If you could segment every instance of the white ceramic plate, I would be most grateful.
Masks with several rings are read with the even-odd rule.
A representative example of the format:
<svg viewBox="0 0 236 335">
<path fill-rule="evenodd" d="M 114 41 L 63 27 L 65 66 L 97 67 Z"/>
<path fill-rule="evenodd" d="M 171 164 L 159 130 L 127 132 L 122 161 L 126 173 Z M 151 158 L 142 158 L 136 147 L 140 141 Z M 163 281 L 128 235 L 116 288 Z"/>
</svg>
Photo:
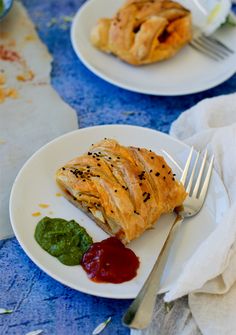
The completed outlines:
<svg viewBox="0 0 236 335">
<path fill-rule="evenodd" d="M 124 0 L 89 0 L 80 8 L 73 21 L 71 33 L 71 39 L 73 47 L 77 55 L 87 68 L 103 79 L 117 86 L 136 92 L 157 95 L 181 95 L 199 92 L 213 87 L 223 82 L 234 74 L 236 70 L 236 54 L 221 62 L 217 62 L 203 55 L 187 46 L 178 53 L 174 58 L 161 62 L 140 67 L 135 67 L 127 64 L 112 55 L 106 54 L 98 50 L 91 45 L 89 37 L 92 28 L 100 17 L 109 17 L 113 16 L 117 9 L 123 4 Z M 231 28 L 222 29 L 215 35 L 222 41 L 233 48 L 236 44 L 236 27 L 229 27 Z"/>
<path fill-rule="evenodd" d="M 94 241 L 100 241 L 108 236 L 90 219 L 83 213 L 62 197 L 58 197 L 55 193 L 60 192 L 55 182 L 55 171 L 69 160 L 85 152 L 91 144 L 105 137 L 117 139 L 122 144 L 146 147 L 158 153 L 164 148 L 182 166 L 189 152 L 189 148 L 184 144 L 165 134 L 145 128 L 123 125 L 109 125 L 81 129 L 67 134 L 56 139 L 40 149 L 28 160 L 17 176 L 12 189 L 10 200 L 10 214 L 12 226 L 19 243 L 30 258 L 45 272 L 60 282 L 77 290 L 98 296 L 116 298 L 132 298 L 136 295 L 151 269 L 174 219 L 173 215 L 167 215 L 162 217 L 153 230 L 147 231 L 138 239 L 129 245 L 140 259 L 141 264 L 136 278 L 128 282 L 120 284 L 98 284 L 90 281 L 81 266 L 68 267 L 62 264 L 55 258 L 51 256 L 38 245 L 34 238 L 34 233 L 37 222 L 44 216 L 57 217 L 68 219 L 74 219 L 87 229 L 88 233 L 93 237 Z M 183 263 L 189 258 L 199 245 L 214 229 L 217 224 L 215 217 L 219 217 L 227 209 L 228 201 L 225 189 L 218 175 L 214 171 L 206 203 L 199 215 L 191 219 L 191 224 L 186 220 L 181 226 L 179 233 L 181 237 L 181 244 L 176 237 L 171 255 L 162 281 L 161 292 L 166 291 L 168 287 L 180 274 Z M 33 218 L 32 213 L 40 211 L 42 216 Z M 47 208 L 38 207 L 41 203 L 51 205 Z"/>
</svg>

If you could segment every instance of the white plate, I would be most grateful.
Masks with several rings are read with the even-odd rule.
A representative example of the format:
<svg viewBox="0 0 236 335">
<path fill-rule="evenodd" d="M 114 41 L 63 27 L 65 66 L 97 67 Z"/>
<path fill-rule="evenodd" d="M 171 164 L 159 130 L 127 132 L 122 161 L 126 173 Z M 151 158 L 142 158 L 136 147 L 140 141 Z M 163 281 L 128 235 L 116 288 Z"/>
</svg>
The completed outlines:
<svg viewBox="0 0 236 335">
<path fill-rule="evenodd" d="M 89 0 L 80 8 L 73 21 L 71 33 L 71 39 L 73 47 L 77 55 L 87 68 L 103 79 L 117 86 L 136 92 L 157 95 L 181 95 L 199 92 L 213 87 L 223 82 L 234 74 L 236 70 L 236 53 L 223 61 L 217 62 L 212 60 L 187 46 L 178 53 L 174 58 L 161 62 L 140 67 L 135 67 L 127 64 L 112 55 L 106 54 L 98 50 L 91 45 L 89 37 L 92 28 L 100 17 L 111 17 L 124 2 L 123 0 Z M 220 40 L 224 41 L 226 45 L 233 47 L 236 45 L 236 27 L 229 27 L 231 28 L 221 29 L 217 35 Z"/>
<path fill-rule="evenodd" d="M 163 216 L 153 230 L 147 231 L 138 239 L 129 245 L 140 259 L 141 264 L 136 278 L 128 282 L 120 284 L 98 284 L 90 281 L 81 266 L 68 267 L 62 264 L 55 258 L 46 253 L 37 243 L 34 238 L 34 232 L 37 222 L 44 216 L 59 217 L 67 219 L 74 219 L 87 229 L 88 233 L 93 237 L 94 241 L 100 241 L 108 236 L 90 219 L 83 213 L 62 197 L 58 197 L 55 193 L 60 192 L 55 182 L 55 171 L 69 160 L 85 152 L 91 144 L 105 137 L 117 139 L 121 144 L 140 146 L 159 152 L 164 149 L 182 165 L 189 152 L 189 148 L 184 144 L 165 134 L 150 129 L 124 125 L 109 125 L 81 129 L 61 136 L 40 149 L 28 160 L 17 176 L 12 189 L 10 200 L 10 214 L 12 226 L 19 243 L 30 258 L 45 272 L 63 284 L 80 291 L 99 296 L 117 298 L 134 298 L 147 276 L 165 239 L 166 235 L 173 220 L 173 216 L 169 215 Z M 181 268 L 186 259 L 191 256 L 199 245 L 214 229 L 219 222 L 215 222 L 215 216 L 220 217 L 219 212 L 223 213 L 228 207 L 228 201 L 225 189 L 218 175 L 214 171 L 206 204 L 199 215 L 191 219 L 191 224 L 186 220 L 181 226 L 179 233 L 183 239 L 178 244 L 178 236 L 172 247 L 173 251 L 164 275 L 160 292 L 166 291 L 169 286 L 181 272 Z M 42 213 L 42 217 L 33 217 L 31 214 L 38 211 Z M 43 209 L 38 206 L 42 203 L 50 204 L 48 208 Z"/>
</svg>

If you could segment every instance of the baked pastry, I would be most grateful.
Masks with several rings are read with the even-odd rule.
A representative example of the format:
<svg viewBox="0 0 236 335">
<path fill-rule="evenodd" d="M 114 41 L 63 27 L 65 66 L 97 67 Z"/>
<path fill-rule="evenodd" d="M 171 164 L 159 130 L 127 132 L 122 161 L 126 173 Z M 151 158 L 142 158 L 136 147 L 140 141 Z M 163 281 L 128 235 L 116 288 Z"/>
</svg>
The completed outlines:
<svg viewBox="0 0 236 335">
<path fill-rule="evenodd" d="M 124 61 L 133 65 L 139 65 L 151 63 L 163 60 L 173 56 L 187 43 L 191 40 L 192 33 L 191 28 L 191 13 L 181 5 L 173 1 L 161 0 L 127 0 L 123 7 L 119 9 L 115 16 L 111 19 L 105 18 L 100 19 L 97 24 L 92 30 L 91 35 L 91 41 L 94 46 L 105 52 L 114 54 Z"/>
<path fill-rule="evenodd" d="M 127 243 L 141 235 L 147 229 L 153 226 L 159 218 L 161 214 L 173 211 L 175 207 L 180 206 L 186 197 L 186 193 L 183 185 L 176 181 L 174 176 L 170 168 L 162 157 L 149 150 L 143 148 L 129 147 L 122 146 L 116 141 L 112 139 L 105 139 L 91 146 L 87 153 L 70 161 L 58 170 L 56 174 L 56 179 L 66 198 L 79 208 L 83 210 L 105 231 L 109 234 L 118 237 L 123 243 Z"/>
</svg>

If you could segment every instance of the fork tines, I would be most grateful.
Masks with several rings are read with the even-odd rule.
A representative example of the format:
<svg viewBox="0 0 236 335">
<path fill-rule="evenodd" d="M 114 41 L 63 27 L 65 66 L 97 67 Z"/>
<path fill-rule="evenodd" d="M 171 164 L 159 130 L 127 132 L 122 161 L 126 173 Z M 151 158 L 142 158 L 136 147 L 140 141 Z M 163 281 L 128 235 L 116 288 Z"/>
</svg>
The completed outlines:
<svg viewBox="0 0 236 335">
<path fill-rule="evenodd" d="M 222 60 L 223 60 L 233 54 L 234 54 L 234 50 L 233 50 L 224 44 L 222 42 L 211 36 L 206 36 L 202 34 L 198 34 L 200 35 L 195 36 L 190 43 L 190 46 L 206 55 L 211 58 L 217 61 Z"/>
<path fill-rule="evenodd" d="M 192 157 L 194 152 L 193 147 L 192 147 L 185 166 L 181 179 L 182 184 L 186 186 L 186 192 L 189 193 L 189 196 L 200 199 L 205 197 L 209 183 L 211 174 L 213 167 L 214 156 L 211 157 L 209 165 L 207 169 L 206 168 L 206 162 L 208 153 L 206 149 L 199 169 L 196 171 L 198 169 L 196 169 L 198 162 L 200 154 L 201 153 L 197 152 L 196 157 L 194 161 L 193 167 L 191 171 L 191 174 L 187 183 L 186 182 L 188 174 L 190 169 L 190 165 L 193 160 Z M 192 191 L 192 186 L 194 178 L 195 176 L 197 179 L 194 186 Z M 206 175 L 204 179 L 203 174 L 205 170 Z M 203 183 L 202 187 L 200 187 L 201 182 L 204 182 Z"/>
</svg>

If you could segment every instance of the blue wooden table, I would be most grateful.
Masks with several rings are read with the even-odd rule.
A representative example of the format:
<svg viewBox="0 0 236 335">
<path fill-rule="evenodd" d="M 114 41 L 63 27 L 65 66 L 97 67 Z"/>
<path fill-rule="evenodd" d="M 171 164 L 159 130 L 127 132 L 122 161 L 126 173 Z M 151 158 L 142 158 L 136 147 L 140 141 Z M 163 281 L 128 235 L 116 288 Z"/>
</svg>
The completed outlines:
<svg viewBox="0 0 236 335">
<path fill-rule="evenodd" d="M 70 23 L 66 21 L 65 16 L 73 16 L 84 0 L 22 0 L 37 27 L 40 36 L 49 49 L 54 58 L 52 74 L 52 83 L 63 99 L 77 111 L 80 128 L 102 124 L 129 124 L 142 126 L 168 132 L 171 124 L 182 112 L 195 104 L 202 99 L 223 94 L 231 93 L 236 91 L 236 75 L 215 88 L 198 94 L 176 97 L 170 97 L 152 96 L 134 93 L 118 88 L 98 78 L 84 67 L 73 51 L 70 40 Z M 42 329 L 44 334 L 57 335 L 72 334 L 70 335 L 91 334 L 96 325 L 111 316 L 112 320 L 108 327 L 104 330 L 103 334 L 122 335 L 130 334 L 128 330 L 122 326 L 121 319 L 122 315 L 129 305 L 131 300 L 119 300 L 99 298 L 78 292 L 59 283 L 41 271 L 25 254 L 15 238 L 0 242 L 0 307 L 14 309 L 14 313 L 0 316 L 0 334 L 25 334 L 32 330 Z"/>
</svg>

